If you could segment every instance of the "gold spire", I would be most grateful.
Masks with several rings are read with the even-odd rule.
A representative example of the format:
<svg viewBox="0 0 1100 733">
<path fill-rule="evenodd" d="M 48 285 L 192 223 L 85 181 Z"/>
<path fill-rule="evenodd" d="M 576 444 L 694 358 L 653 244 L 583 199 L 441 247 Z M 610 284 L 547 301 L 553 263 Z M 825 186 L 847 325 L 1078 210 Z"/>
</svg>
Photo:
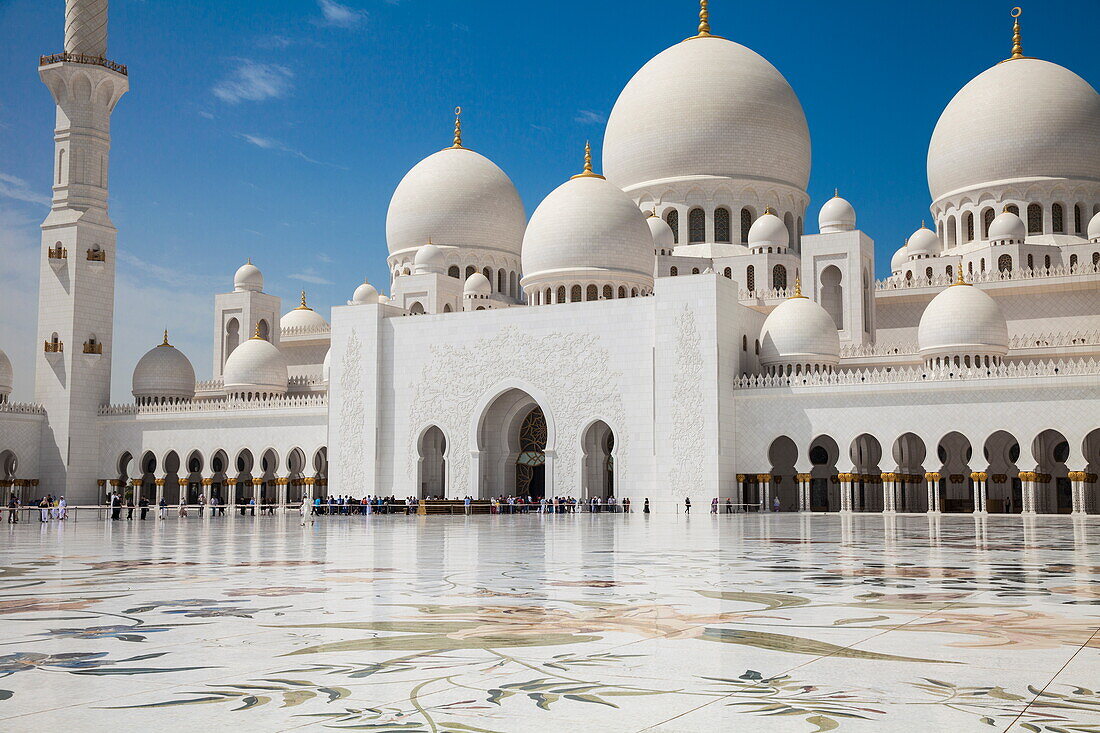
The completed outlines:
<svg viewBox="0 0 1100 733">
<path fill-rule="evenodd" d="M 1010 57 L 1001 62 L 1014 60 L 1031 58 L 1024 55 L 1023 53 L 1019 19 L 1023 10 L 1019 7 L 1014 7 L 1009 15 L 1014 18 L 1013 29 L 1012 49 Z"/>
<path fill-rule="evenodd" d="M 794 293 L 789 299 L 795 299 L 799 298 L 804 299 L 808 299 L 801 293 L 801 288 L 800 277 L 796 277 Z"/>
<path fill-rule="evenodd" d="M 262 339 L 260 328 L 262 322 L 257 321 L 255 328 L 254 334 L 252 338 L 255 339 Z"/>
<path fill-rule="evenodd" d="M 583 172 L 574 176 L 571 179 L 582 178 L 595 178 L 604 179 L 604 176 L 594 173 L 592 165 L 592 158 L 590 141 L 586 141 L 585 152 L 585 160 Z"/>
<path fill-rule="evenodd" d="M 656 205 L 654 205 L 648 213 L 647 211 L 647 218 L 653 218 L 657 217 L 656 209 Z"/>
<path fill-rule="evenodd" d="M 699 22 L 697 35 L 691 37 L 687 40 L 692 40 L 700 38 L 707 38 L 711 37 L 718 38 L 722 37 L 712 35 L 709 20 L 709 5 L 708 0 L 700 0 Z"/>
<path fill-rule="evenodd" d="M 459 149 L 463 148 L 462 139 L 462 133 L 461 120 L 462 108 L 459 106 L 455 108 L 455 120 L 453 144 L 452 148 Z"/>
<path fill-rule="evenodd" d="M 252 264 L 251 259 L 252 258 L 248 257 L 246 263 L 246 264 L 250 265 Z"/>
<path fill-rule="evenodd" d="M 962 285 L 970 285 L 965 281 L 964 271 L 962 265 L 961 260 L 957 269 L 957 276 L 955 281 L 952 285 L 952 287 Z"/>
<path fill-rule="evenodd" d="M 306 291 L 301 291 L 300 304 L 295 310 L 313 310 L 308 307 L 306 297 Z"/>
<path fill-rule="evenodd" d="M 767 206 L 765 209 L 764 214 L 767 215 L 767 214 L 776 215 L 774 210 L 771 206 Z"/>
<path fill-rule="evenodd" d="M 839 196 L 839 190 L 838 188 L 834 188 L 834 198 L 838 198 Z"/>
<path fill-rule="evenodd" d="M 166 346 L 170 347 L 171 345 L 168 338 L 168 331 L 166 327 L 163 336 L 163 343 L 159 346 Z"/>
</svg>

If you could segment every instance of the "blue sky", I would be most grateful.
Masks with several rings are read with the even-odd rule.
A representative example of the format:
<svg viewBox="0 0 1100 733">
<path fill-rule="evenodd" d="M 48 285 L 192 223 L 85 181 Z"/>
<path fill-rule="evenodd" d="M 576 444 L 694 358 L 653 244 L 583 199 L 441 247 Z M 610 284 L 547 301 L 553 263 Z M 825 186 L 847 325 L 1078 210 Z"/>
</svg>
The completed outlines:
<svg viewBox="0 0 1100 733">
<path fill-rule="evenodd" d="M 364 276 L 387 290 L 385 215 L 391 192 L 404 173 L 420 159 L 450 143 L 453 106 L 463 105 L 466 144 L 496 161 L 514 180 L 529 210 L 578 167 L 585 138 L 599 151 L 605 120 L 622 86 L 650 57 L 694 32 L 699 7 L 691 0 L 513 2 L 417 0 L 111 0 L 109 57 L 130 67 L 131 90 L 113 115 L 112 216 L 120 230 L 114 400 L 126 400 L 133 365 L 166 325 L 204 379 L 210 372 L 213 294 L 230 289 L 232 272 L 249 255 L 264 271 L 269 292 L 281 295 L 288 310 L 303 287 L 321 312 L 345 301 Z M 837 186 L 857 209 L 860 227 L 876 240 L 880 277 L 896 247 L 929 215 L 924 153 L 936 119 L 957 89 L 1010 52 L 1010 4 L 983 0 L 939 2 L 750 3 L 712 0 L 712 31 L 751 47 L 769 59 L 791 82 L 808 116 L 813 145 L 809 232 L 820 205 Z M 17 398 L 30 400 L 40 222 L 47 210 L 54 108 L 36 73 L 37 56 L 62 49 L 63 0 L 0 0 L 0 286 L 5 292 L 0 318 L 0 345 L 17 365 Z M 1024 52 L 1065 65 L 1095 85 L 1100 67 L 1092 37 L 1100 21 L 1100 2 L 1046 0 L 1023 8 Z"/>
</svg>

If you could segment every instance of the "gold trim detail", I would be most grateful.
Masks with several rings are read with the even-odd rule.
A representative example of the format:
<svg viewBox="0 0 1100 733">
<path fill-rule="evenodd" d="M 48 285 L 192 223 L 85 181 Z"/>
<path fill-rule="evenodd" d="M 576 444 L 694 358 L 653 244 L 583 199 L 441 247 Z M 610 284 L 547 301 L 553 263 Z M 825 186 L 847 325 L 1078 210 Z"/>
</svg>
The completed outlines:
<svg viewBox="0 0 1100 733">
<path fill-rule="evenodd" d="M 592 178 L 605 179 L 604 176 L 594 173 L 592 165 L 591 145 L 590 141 L 586 141 L 585 150 L 585 161 L 582 173 L 572 176 L 571 180 L 581 178 Z"/>
<path fill-rule="evenodd" d="M 462 110 L 461 106 L 456 106 L 454 113 L 455 115 L 454 135 L 452 149 L 463 149 L 461 119 Z"/>
</svg>

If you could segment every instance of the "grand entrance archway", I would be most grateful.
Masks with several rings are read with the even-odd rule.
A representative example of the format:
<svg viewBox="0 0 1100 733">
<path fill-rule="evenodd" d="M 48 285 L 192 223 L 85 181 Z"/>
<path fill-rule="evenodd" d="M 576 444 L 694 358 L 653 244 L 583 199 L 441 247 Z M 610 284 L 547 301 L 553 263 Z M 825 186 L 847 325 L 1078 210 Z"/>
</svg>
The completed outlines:
<svg viewBox="0 0 1100 733">
<path fill-rule="evenodd" d="M 615 473 L 614 456 L 615 438 L 612 430 L 606 422 L 599 420 L 592 424 L 584 433 L 582 445 L 584 457 L 584 499 L 596 498 L 607 499 L 615 494 Z"/>
<path fill-rule="evenodd" d="M 524 390 L 515 388 L 507 390 L 491 401 L 482 414 L 477 430 L 477 494 L 481 499 L 496 496 L 519 496 L 541 498 L 552 492 L 553 438 L 552 423 L 537 400 Z"/>
</svg>

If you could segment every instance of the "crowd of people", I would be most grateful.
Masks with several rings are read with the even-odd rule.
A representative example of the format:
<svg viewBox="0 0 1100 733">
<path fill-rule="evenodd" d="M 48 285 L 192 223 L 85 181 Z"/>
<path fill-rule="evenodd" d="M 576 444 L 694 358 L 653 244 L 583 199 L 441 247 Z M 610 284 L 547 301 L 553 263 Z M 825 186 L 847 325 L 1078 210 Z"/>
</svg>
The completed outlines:
<svg viewBox="0 0 1100 733">
<path fill-rule="evenodd" d="M 62 496 L 55 498 L 50 493 L 35 502 L 31 502 L 30 508 L 38 507 L 39 512 L 39 522 L 45 523 L 51 520 L 63 521 L 67 519 L 68 513 L 68 505 L 66 499 Z M 23 507 L 18 497 L 13 492 L 8 499 L 7 506 L 9 510 L 8 523 L 13 524 L 19 523 L 19 514 Z"/>
<path fill-rule="evenodd" d="M 573 497 L 521 497 L 500 495 L 489 499 L 490 513 L 497 514 L 528 513 L 572 513 L 585 511 L 594 513 L 607 512 L 631 512 L 630 498 L 619 500 L 612 496 L 605 499 L 596 497 L 586 500 Z M 356 498 L 349 495 L 338 495 L 325 498 L 315 497 L 310 508 L 308 500 L 303 500 L 303 504 L 313 516 L 334 515 L 387 514 L 412 514 L 417 511 L 419 499 L 412 497 L 399 498 L 392 496 L 371 496 Z M 468 496 L 461 500 L 467 513 L 471 513 L 474 499 Z M 649 500 L 646 498 L 643 512 L 649 513 Z M 429 500 L 442 500 L 442 497 L 429 497 Z"/>
</svg>

